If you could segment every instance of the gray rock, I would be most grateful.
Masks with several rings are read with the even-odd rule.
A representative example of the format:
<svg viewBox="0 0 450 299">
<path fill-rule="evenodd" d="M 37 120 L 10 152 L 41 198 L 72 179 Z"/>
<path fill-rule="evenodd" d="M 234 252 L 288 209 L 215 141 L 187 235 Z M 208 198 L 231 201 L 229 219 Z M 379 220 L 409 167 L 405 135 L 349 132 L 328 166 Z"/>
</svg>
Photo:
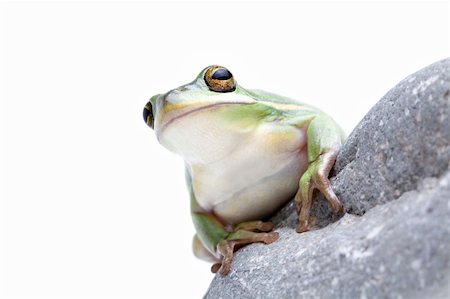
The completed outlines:
<svg viewBox="0 0 450 299">
<path fill-rule="evenodd" d="M 439 177 L 450 167 L 450 59 L 446 59 L 427 67 L 404 79 L 381 99 L 362 120 L 349 137 L 338 158 L 334 170 L 337 175 L 333 185 L 337 194 L 344 203 L 346 212 L 362 215 L 366 211 L 378 204 L 384 203 L 396 198 L 406 191 L 416 189 L 418 183 L 425 177 Z"/>
<path fill-rule="evenodd" d="M 236 253 L 230 274 L 225 277 L 217 275 L 212 282 L 205 298 L 450 298 L 450 58 L 438 62 L 406 78 L 384 96 L 363 119 L 351 134 L 338 157 L 333 173 L 332 183 L 335 191 L 344 204 L 347 214 L 339 220 L 332 217 L 321 195 L 316 197 L 312 213 L 318 217 L 321 228 L 300 235 L 295 232 L 297 217 L 292 201 L 273 218 L 281 239 L 270 245 L 255 244 L 242 248 Z"/>
<path fill-rule="evenodd" d="M 279 228 L 280 240 L 268 246 L 257 244 L 242 248 L 236 255 L 232 272 L 226 277 L 216 276 L 209 289 L 206 298 L 450 298 L 450 173 L 440 179 L 427 179 L 422 182 L 418 191 L 411 191 L 403 194 L 398 200 L 374 207 L 363 216 L 347 214 L 338 221 L 322 229 L 311 231 L 300 236 L 291 228 L 285 227 Z"/>
</svg>

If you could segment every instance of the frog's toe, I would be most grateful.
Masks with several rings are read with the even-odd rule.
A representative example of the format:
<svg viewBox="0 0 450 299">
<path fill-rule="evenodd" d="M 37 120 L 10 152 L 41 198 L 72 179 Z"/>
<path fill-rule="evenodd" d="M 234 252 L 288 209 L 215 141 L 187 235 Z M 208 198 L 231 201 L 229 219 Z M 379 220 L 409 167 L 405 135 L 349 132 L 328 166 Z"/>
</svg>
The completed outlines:
<svg viewBox="0 0 450 299">
<path fill-rule="evenodd" d="M 216 263 L 212 265 L 211 268 L 211 272 L 213 273 L 217 273 L 220 269 L 222 265 L 222 263 Z"/>
<path fill-rule="evenodd" d="M 316 180 L 316 185 L 320 192 L 324 195 L 330 206 L 332 211 L 335 215 L 341 214 L 343 210 L 343 205 L 334 192 L 331 186 L 331 184 L 329 180 L 326 176 L 319 174 L 318 173 Z"/>
<path fill-rule="evenodd" d="M 330 203 L 333 213 L 337 215 L 342 214 L 343 210 L 343 205 L 341 201 L 334 195 L 334 197 L 336 197 L 328 202 Z M 334 194 L 334 192 L 332 193 Z"/>
<path fill-rule="evenodd" d="M 263 242 L 266 244 L 270 244 L 274 242 L 279 239 L 279 234 L 276 232 L 272 232 L 264 234 L 266 236 L 263 236 Z"/>
<path fill-rule="evenodd" d="M 228 262 L 226 262 L 216 263 L 211 266 L 211 272 L 214 273 L 218 273 L 222 275 L 226 275 L 230 272 L 231 268 L 231 260 Z"/>
<path fill-rule="evenodd" d="M 221 263 L 221 265 L 217 272 L 222 275 L 224 276 L 228 274 L 230 272 L 231 268 L 231 260 Z"/>
<path fill-rule="evenodd" d="M 316 222 L 316 217 L 312 217 L 312 216 L 307 220 L 299 220 L 299 224 L 297 226 L 296 231 L 299 233 L 307 232 L 308 231 L 313 227 L 315 226 Z"/>
<path fill-rule="evenodd" d="M 296 232 L 298 233 L 302 233 L 310 230 L 310 226 L 307 220 L 303 221 L 304 220 L 300 220 L 298 226 L 297 224 Z"/>
</svg>

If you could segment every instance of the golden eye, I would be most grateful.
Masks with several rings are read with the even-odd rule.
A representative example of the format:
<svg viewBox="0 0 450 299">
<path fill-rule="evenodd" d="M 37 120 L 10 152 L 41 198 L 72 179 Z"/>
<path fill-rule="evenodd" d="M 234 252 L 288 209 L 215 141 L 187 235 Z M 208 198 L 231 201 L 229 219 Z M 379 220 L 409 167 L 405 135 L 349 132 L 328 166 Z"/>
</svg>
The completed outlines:
<svg viewBox="0 0 450 299">
<path fill-rule="evenodd" d="M 223 67 L 215 65 L 208 68 L 205 74 L 204 78 L 206 83 L 211 91 L 220 92 L 230 92 L 234 91 L 236 87 L 236 83 L 230 71 Z"/>
<path fill-rule="evenodd" d="M 148 126 L 150 126 L 153 130 L 154 126 L 154 119 L 152 111 L 152 105 L 150 101 L 149 101 L 144 108 L 143 112 L 143 116 L 144 120 Z"/>
</svg>

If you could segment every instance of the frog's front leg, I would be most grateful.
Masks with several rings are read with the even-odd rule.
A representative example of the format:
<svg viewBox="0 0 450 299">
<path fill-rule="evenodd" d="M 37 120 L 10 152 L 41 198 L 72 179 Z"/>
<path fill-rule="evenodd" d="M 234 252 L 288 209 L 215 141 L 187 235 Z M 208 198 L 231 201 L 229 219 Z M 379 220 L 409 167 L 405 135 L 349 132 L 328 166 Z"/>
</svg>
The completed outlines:
<svg viewBox="0 0 450 299">
<path fill-rule="evenodd" d="M 312 198 L 314 189 L 318 189 L 325 197 L 330 205 L 333 213 L 338 214 L 343 210 L 342 204 L 337 197 L 332 189 L 328 176 L 330 171 L 333 166 L 342 143 L 344 139 L 344 135 L 341 129 L 330 118 L 323 116 L 316 116 L 308 125 L 307 133 L 308 168 L 301 177 L 299 185 L 299 189 L 295 197 L 295 200 L 299 214 L 299 223 L 297 227 L 297 232 L 304 232 L 309 230 L 313 224 L 310 218 L 309 214 L 312 202 Z"/>
</svg>

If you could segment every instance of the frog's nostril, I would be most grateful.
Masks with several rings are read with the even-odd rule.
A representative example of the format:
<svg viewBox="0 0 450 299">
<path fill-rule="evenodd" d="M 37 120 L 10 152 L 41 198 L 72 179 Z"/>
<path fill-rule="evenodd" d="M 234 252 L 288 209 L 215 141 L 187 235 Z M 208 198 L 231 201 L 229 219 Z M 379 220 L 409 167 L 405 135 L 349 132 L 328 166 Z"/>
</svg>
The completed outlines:
<svg viewBox="0 0 450 299">
<path fill-rule="evenodd" d="M 145 107 L 144 106 L 143 112 L 143 116 L 144 120 L 148 126 L 149 125 L 152 129 L 153 127 L 153 118 L 152 107 L 150 102 L 149 101 Z"/>
</svg>

